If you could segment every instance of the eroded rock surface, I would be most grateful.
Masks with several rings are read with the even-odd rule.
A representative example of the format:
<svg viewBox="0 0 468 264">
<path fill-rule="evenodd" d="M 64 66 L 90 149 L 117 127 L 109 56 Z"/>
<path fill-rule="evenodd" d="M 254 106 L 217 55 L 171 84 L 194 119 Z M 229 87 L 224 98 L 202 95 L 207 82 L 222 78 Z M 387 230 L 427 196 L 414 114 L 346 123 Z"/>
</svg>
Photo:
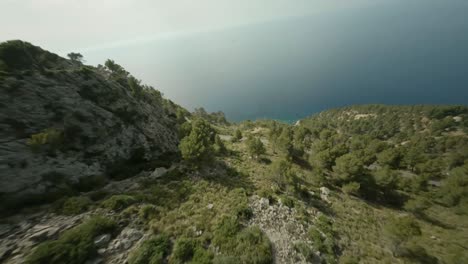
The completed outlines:
<svg viewBox="0 0 468 264">
<path fill-rule="evenodd" d="M 133 173 L 124 170 L 142 162 L 163 160 L 172 153 L 176 153 L 178 141 L 174 114 L 164 107 L 163 99 L 154 98 L 147 94 L 138 94 L 133 91 L 126 79 L 112 78 L 109 74 L 98 69 L 74 63 L 27 43 L 18 41 L 6 54 L 15 54 L 15 60 L 0 57 L 0 61 L 4 61 L 0 82 L 0 183 L 0 193 L 5 203 L 5 197 L 10 201 L 14 201 L 21 197 L 57 191 L 58 182 L 76 183 L 83 178 L 103 175 L 120 177 L 123 173 Z M 33 145 L 31 139 L 35 136 L 37 144 Z"/>
<path fill-rule="evenodd" d="M 305 243 L 312 247 L 312 243 L 308 238 L 306 234 L 309 227 L 297 219 L 298 214 L 296 209 L 288 207 L 280 203 L 270 204 L 268 199 L 254 195 L 250 199 L 250 206 L 253 211 L 253 216 L 248 224 L 258 226 L 268 237 L 273 244 L 274 258 L 275 263 L 281 264 L 296 263 L 320 263 L 319 259 L 307 260 L 295 248 L 295 243 Z M 315 212 L 311 211 L 311 217 L 315 216 Z"/>
</svg>

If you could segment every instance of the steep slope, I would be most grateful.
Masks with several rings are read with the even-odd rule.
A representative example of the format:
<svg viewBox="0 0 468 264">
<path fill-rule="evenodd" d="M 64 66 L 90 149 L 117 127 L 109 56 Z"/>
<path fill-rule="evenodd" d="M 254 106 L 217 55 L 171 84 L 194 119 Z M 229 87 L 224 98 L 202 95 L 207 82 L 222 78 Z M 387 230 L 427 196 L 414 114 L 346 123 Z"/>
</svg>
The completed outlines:
<svg viewBox="0 0 468 264">
<path fill-rule="evenodd" d="M 2 198 L 3 207 L 28 202 L 34 203 L 60 196 L 60 192 L 69 192 L 69 187 L 77 184 L 85 189 L 101 181 L 102 177 L 125 178 L 137 172 L 140 165 L 150 162 L 161 163 L 176 152 L 178 142 L 175 113 L 170 109 L 163 106 L 171 104 L 161 97 L 159 92 L 143 85 L 127 74 L 120 75 L 102 67 L 99 69 L 83 65 L 79 62 L 67 60 L 25 42 L 17 41 L 9 41 L 0 45 L 0 136 L 1 140 L 0 157 L 0 191 Z"/>
</svg>

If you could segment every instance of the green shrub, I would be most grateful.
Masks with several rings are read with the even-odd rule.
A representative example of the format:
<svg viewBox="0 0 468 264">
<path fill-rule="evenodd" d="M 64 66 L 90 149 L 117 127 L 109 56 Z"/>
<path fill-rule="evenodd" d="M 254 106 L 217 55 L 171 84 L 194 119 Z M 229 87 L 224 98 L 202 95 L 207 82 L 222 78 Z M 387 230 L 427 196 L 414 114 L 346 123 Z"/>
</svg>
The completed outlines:
<svg viewBox="0 0 468 264">
<path fill-rule="evenodd" d="M 195 243 L 196 242 L 191 239 L 185 238 L 180 238 L 175 241 L 175 242 L 172 254 L 171 253 L 170 261 L 171 263 L 180 264 L 184 263 L 192 259 L 192 258 L 194 254 Z"/>
<path fill-rule="evenodd" d="M 115 211 L 119 211 L 133 204 L 137 203 L 137 198 L 136 200 L 133 196 L 125 195 L 114 195 L 107 199 L 108 200 L 103 201 L 101 205 L 105 208 L 110 209 Z"/>
<path fill-rule="evenodd" d="M 359 193 L 360 188 L 360 184 L 356 182 L 351 182 L 347 184 L 344 184 L 341 188 L 343 192 L 347 194 L 358 195 Z"/>
<path fill-rule="evenodd" d="M 233 136 L 231 140 L 233 142 L 238 142 L 242 139 L 243 135 L 242 137 L 242 132 L 238 129 L 236 129 Z"/>
<path fill-rule="evenodd" d="M 202 247 L 202 246 L 199 245 L 195 248 L 193 257 L 190 263 L 197 264 L 212 264 L 213 262 L 213 260 L 214 254 L 207 250 Z"/>
<path fill-rule="evenodd" d="M 139 211 L 139 217 L 144 220 L 146 221 L 150 220 L 158 215 L 159 212 L 157 207 L 153 205 L 145 205 L 141 207 Z"/>
<path fill-rule="evenodd" d="M 293 208 L 295 206 L 295 202 L 294 199 L 291 198 L 287 196 L 281 196 L 281 200 L 282 204 L 288 207 Z"/>
<path fill-rule="evenodd" d="M 313 228 L 311 228 L 310 230 L 309 228 L 308 235 L 309 237 L 312 241 L 315 248 L 320 251 L 323 252 L 325 251 L 324 240 L 323 236 L 322 235 L 317 229 Z"/>
<path fill-rule="evenodd" d="M 136 205 L 132 205 L 122 210 L 122 211 L 119 216 L 120 216 L 120 219 L 125 220 L 127 220 L 131 218 L 139 213 L 139 210 L 137 206 Z"/>
<path fill-rule="evenodd" d="M 214 148 L 215 153 L 218 153 L 216 154 L 221 155 L 226 154 L 227 150 L 225 145 L 224 143 L 219 136 L 220 135 L 216 135 L 215 139 Z"/>
<path fill-rule="evenodd" d="M 213 260 L 213 264 L 238 264 L 239 262 L 238 258 L 233 256 L 220 255 L 216 255 Z"/>
<path fill-rule="evenodd" d="M 409 200 L 404 204 L 404 209 L 415 214 L 419 214 L 423 212 L 426 209 L 430 207 L 430 202 L 426 199 L 422 197 L 417 197 L 417 198 Z"/>
<path fill-rule="evenodd" d="M 27 145 L 31 147 L 35 151 L 39 150 L 44 146 L 48 146 L 50 150 L 54 150 L 58 148 L 62 145 L 63 141 L 63 132 L 54 128 L 49 128 L 39 133 L 31 135 L 31 136 L 27 141 Z"/>
<path fill-rule="evenodd" d="M 58 211 L 59 213 L 67 215 L 74 215 L 82 213 L 88 210 L 88 209 L 92 203 L 92 201 L 87 197 L 71 197 L 67 199 L 63 202 L 63 203 Z"/>
<path fill-rule="evenodd" d="M 0 70 L 11 71 L 15 71 L 31 69 L 38 64 L 42 67 L 50 68 L 56 66 L 57 66 L 57 61 L 61 58 L 57 55 L 41 49 L 40 47 L 34 46 L 28 42 L 24 42 L 20 40 L 11 40 L 1 43 L 0 44 L 0 61 L 4 62 L 0 64 Z"/>
<path fill-rule="evenodd" d="M 329 218 L 324 215 L 320 215 L 315 222 L 315 227 L 309 229 L 308 235 L 313 244 L 316 249 L 323 253 L 327 263 L 333 263 L 337 261 L 335 259 L 337 247 L 335 243 L 335 232 L 333 229 L 333 223 Z"/>
<path fill-rule="evenodd" d="M 263 198 L 267 198 L 268 199 L 270 204 L 272 204 L 276 202 L 275 198 L 274 193 L 271 189 L 260 189 L 257 194 L 261 197 Z"/>
<path fill-rule="evenodd" d="M 216 256 L 212 263 L 253 263 L 264 264 L 271 263 L 273 260 L 271 243 L 258 227 L 252 227 L 241 230 L 237 235 L 225 238 L 223 246 L 221 248 L 221 255 Z M 228 234 L 232 235 L 232 233 Z"/>
<path fill-rule="evenodd" d="M 202 119 L 198 119 L 192 122 L 192 129 L 189 135 L 184 138 L 180 141 L 179 148 L 184 159 L 185 160 L 193 164 L 197 165 L 205 161 L 209 160 L 212 156 L 213 151 L 214 135 L 215 134 L 213 128 L 209 124 L 209 123 Z"/>
<path fill-rule="evenodd" d="M 28 264 L 61 264 L 65 263 L 70 264 L 80 264 L 85 262 L 89 258 L 97 252 L 94 243 L 94 238 L 101 234 L 113 232 L 117 225 L 112 221 L 108 219 L 100 217 L 95 217 L 90 219 L 86 222 L 72 229 L 67 231 L 60 236 L 58 240 L 44 242 L 34 249 L 32 253 L 27 257 L 25 263 Z"/>
<path fill-rule="evenodd" d="M 170 250 L 170 241 L 168 237 L 164 235 L 159 235 L 155 237 L 145 241 L 136 249 L 132 252 L 130 254 L 128 261 L 129 264 L 161 264 L 165 263 L 164 261 L 168 254 Z"/>
<path fill-rule="evenodd" d="M 301 253 L 306 260 L 310 262 L 313 260 L 314 254 L 312 248 L 307 244 L 303 242 L 299 242 L 295 244 L 294 243 L 294 247 L 297 252 Z"/>
<path fill-rule="evenodd" d="M 277 185 L 280 190 L 292 192 L 296 190 L 298 186 L 299 181 L 295 171 L 292 167 L 292 165 L 289 161 L 285 160 L 279 160 L 274 162 L 271 166 L 271 180 Z"/>
<path fill-rule="evenodd" d="M 241 231 L 237 237 L 236 241 L 236 245 L 233 251 L 235 256 L 238 256 L 239 262 L 237 263 L 248 263 L 267 264 L 272 263 L 273 259 L 272 254 L 272 246 L 269 240 L 258 227 L 251 227 Z"/>
<path fill-rule="evenodd" d="M 421 235 L 421 230 L 419 225 L 417 221 L 413 218 L 409 216 L 402 217 L 397 217 L 388 222 L 385 226 L 384 231 L 387 237 L 390 242 L 391 249 L 394 254 L 398 255 L 402 249 L 401 245 L 409 240 L 413 237 Z"/>
<path fill-rule="evenodd" d="M 220 246 L 221 250 L 225 246 L 230 247 L 229 243 L 232 238 L 237 234 L 240 229 L 240 223 L 239 223 L 237 218 L 235 217 L 229 217 L 225 216 L 218 225 L 214 233 L 213 243 L 216 245 Z"/>
<path fill-rule="evenodd" d="M 353 256 L 349 255 L 342 255 L 339 260 L 339 263 L 342 264 L 359 264 L 359 262 L 357 258 Z"/>
<path fill-rule="evenodd" d="M 258 159 L 260 155 L 264 154 L 266 151 L 266 150 L 263 143 L 262 142 L 259 138 L 251 137 L 249 137 L 246 143 L 247 145 L 248 151 L 253 158 Z"/>
</svg>

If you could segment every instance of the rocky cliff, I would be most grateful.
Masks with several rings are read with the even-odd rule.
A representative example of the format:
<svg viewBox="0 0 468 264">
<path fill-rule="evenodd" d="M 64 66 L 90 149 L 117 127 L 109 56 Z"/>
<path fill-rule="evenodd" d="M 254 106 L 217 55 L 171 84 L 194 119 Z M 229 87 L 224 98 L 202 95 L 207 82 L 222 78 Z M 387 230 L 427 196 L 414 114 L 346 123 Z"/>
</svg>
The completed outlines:
<svg viewBox="0 0 468 264">
<path fill-rule="evenodd" d="M 25 42 L 17 41 L 10 41 L 0 44 L 0 192 L 3 208 L 14 207 L 19 203 L 37 203 L 60 196 L 60 193 L 92 188 L 108 178 L 124 178 L 130 176 L 139 169 L 152 164 L 160 165 L 177 151 L 177 121 L 174 111 L 168 108 L 169 101 L 162 98 L 160 93 L 150 87 L 142 85 L 126 72 L 116 72 L 104 67 L 96 68 L 84 65 L 80 62 L 65 59 Z"/>
</svg>

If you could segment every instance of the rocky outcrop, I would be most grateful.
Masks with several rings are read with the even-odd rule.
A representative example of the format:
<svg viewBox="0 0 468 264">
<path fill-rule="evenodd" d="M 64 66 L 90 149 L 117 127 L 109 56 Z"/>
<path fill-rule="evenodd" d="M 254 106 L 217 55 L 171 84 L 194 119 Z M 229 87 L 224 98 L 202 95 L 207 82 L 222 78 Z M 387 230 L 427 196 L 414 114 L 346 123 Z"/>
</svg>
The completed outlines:
<svg viewBox="0 0 468 264">
<path fill-rule="evenodd" d="M 318 258 L 318 254 L 312 259 L 307 259 L 295 248 L 298 243 L 304 243 L 312 248 L 312 241 L 308 240 L 307 233 L 308 227 L 303 221 L 297 220 L 298 213 L 295 208 L 290 208 L 284 205 L 280 202 L 271 205 L 268 199 L 254 195 L 250 199 L 250 206 L 253 212 L 253 216 L 250 220 L 248 224 L 257 226 L 265 233 L 273 244 L 274 262 L 277 263 L 320 263 L 320 259 Z M 312 210 L 308 213 L 313 217 L 318 213 Z"/>
<path fill-rule="evenodd" d="M 95 68 L 67 60 L 27 43 L 19 41 L 12 41 L 0 44 L 0 183 L 0 197 L 3 203 L 22 200 L 17 197 L 31 197 L 28 202 L 38 202 L 34 199 L 47 196 L 30 196 L 36 194 L 55 193 L 62 187 L 69 184 L 94 185 L 93 179 L 104 177 L 124 178 L 138 172 L 141 164 L 153 163 L 159 165 L 177 150 L 178 143 L 175 114 L 163 106 L 168 102 L 160 96 L 159 92 L 131 81 L 128 75 L 116 76 L 104 68 Z"/>
<path fill-rule="evenodd" d="M 7 223 L 0 225 L 0 230 L 5 230 L 0 232 L 0 263 L 24 263 L 24 259 L 27 254 L 30 253 L 32 248 L 42 242 L 52 239 L 56 239 L 60 233 L 73 227 L 80 223 L 85 218 L 89 216 L 89 213 L 87 213 L 75 216 L 61 216 L 50 214 L 41 213 L 34 215 L 17 215 L 7 220 Z"/>
</svg>

